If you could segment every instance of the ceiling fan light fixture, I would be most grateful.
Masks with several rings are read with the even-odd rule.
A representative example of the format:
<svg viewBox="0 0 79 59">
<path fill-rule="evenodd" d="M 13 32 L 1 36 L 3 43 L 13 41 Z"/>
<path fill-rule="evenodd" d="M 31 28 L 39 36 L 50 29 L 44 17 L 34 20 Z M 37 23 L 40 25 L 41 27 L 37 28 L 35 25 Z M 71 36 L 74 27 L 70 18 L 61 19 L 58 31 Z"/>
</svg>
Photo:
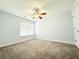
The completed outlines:
<svg viewBox="0 0 79 59">
<path fill-rule="evenodd" d="M 34 15 L 33 19 L 38 19 L 36 18 L 41 19 L 43 19 L 43 16 L 46 15 L 46 14 L 47 13 L 42 10 L 38 8 L 34 8 Z"/>
</svg>

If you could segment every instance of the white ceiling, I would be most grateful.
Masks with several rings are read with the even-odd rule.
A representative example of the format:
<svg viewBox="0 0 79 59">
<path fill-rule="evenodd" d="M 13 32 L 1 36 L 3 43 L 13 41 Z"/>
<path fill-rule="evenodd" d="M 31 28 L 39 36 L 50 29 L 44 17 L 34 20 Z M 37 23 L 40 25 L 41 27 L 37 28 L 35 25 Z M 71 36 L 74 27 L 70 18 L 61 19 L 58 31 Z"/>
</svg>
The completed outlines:
<svg viewBox="0 0 79 59">
<path fill-rule="evenodd" d="M 53 13 L 51 14 L 56 13 L 54 14 L 66 11 L 70 11 L 72 8 L 74 1 L 75 0 L 0 0 L 0 10 L 13 14 L 19 16 L 23 17 L 26 16 L 31 13 L 33 8 L 36 7 L 38 7 L 44 9 L 49 13 Z"/>
</svg>

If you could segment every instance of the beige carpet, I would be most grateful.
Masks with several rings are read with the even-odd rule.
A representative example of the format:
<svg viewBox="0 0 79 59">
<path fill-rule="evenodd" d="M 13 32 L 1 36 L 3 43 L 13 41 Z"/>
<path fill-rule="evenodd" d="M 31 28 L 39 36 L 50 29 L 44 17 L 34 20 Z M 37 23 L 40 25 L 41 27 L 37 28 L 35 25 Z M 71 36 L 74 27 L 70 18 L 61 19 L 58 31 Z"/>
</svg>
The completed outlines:
<svg viewBox="0 0 79 59">
<path fill-rule="evenodd" d="M 79 59 L 79 49 L 77 48 L 73 45 L 66 44 L 62 43 L 54 42 L 42 40 L 31 40 L 17 44 L 5 47 L 1 48 L 0 49 L 0 59 Z"/>
</svg>

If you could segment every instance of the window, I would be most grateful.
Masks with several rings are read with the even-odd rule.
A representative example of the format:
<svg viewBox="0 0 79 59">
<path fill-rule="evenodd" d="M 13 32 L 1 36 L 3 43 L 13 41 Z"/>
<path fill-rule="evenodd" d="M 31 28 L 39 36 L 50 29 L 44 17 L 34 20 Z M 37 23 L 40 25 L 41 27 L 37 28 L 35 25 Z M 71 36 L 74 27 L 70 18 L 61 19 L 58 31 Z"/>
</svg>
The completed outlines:
<svg viewBox="0 0 79 59">
<path fill-rule="evenodd" d="M 20 22 L 20 36 L 23 36 L 34 35 L 34 23 L 24 22 Z"/>
</svg>

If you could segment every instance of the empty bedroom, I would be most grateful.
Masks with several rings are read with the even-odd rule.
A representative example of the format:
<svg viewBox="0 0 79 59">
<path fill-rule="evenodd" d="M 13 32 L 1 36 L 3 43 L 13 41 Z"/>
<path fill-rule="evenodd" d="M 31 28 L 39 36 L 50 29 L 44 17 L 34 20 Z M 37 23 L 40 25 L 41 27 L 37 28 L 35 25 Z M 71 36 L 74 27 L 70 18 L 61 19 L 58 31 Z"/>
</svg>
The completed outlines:
<svg viewBox="0 0 79 59">
<path fill-rule="evenodd" d="M 0 0 L 0 59 L 79 59 L 79 0 Z"/>
</svg>

